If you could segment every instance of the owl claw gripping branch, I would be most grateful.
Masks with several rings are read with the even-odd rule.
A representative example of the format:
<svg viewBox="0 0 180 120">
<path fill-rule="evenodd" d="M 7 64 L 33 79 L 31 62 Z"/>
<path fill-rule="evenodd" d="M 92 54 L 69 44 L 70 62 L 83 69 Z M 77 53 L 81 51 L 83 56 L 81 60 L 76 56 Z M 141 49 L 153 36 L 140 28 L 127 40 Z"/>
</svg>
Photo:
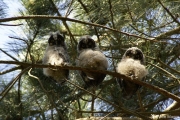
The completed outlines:
<svg viewBox="0 0 180 120">
<path fill-rule="evenodd" d="M 67 65 L 69 62 L 69 55 L 68 55 L 66 46 L 64 37 L 58 32 L 54 32 L 56 33 L 51 34 L 49 39 L 48 40 L 48 44 L 45 51 L 43 59 L 43 64 L 58 65 Z M 68 79 L 69 74 L 69 70 L 65 69 L 57 69 L 43 68 L 43 71 L 44 75 L 49 76 L 47 77 L 52 77 L 55 81 L 61 84 L 62 83 L 67 79 Z"/>
</svg>

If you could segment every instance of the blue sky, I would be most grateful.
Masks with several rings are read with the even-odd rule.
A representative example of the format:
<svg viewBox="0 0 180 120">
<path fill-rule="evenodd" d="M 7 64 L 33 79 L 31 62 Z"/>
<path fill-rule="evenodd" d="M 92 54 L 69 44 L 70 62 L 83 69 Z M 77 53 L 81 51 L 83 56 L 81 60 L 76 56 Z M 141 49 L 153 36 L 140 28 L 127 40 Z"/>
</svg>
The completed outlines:
<svg viewBox="0 0 180 120">
<path fill-rule="evenodd" d="M 0 34 L 1 38 L 0 43 L 0 48 L 4 48 L 5 47 L 4 44 L 10 40 L 11 40 L 8 36 L 12 35 L 14 32 L 12 31 L 16 31 L 17 27 L 8 26 L 4 26 L 0 25 Z M 6 11 L 7 16 L 5 17 L 13 17 L 18 15 L 18 9 L 21 8 L 21 4 L 20 4 L 19 0 L 4 0 L 4 1 L 8 7 Z M 6 24 L 13 24 L 13 22 L 6 22 Z"/>
</svg>

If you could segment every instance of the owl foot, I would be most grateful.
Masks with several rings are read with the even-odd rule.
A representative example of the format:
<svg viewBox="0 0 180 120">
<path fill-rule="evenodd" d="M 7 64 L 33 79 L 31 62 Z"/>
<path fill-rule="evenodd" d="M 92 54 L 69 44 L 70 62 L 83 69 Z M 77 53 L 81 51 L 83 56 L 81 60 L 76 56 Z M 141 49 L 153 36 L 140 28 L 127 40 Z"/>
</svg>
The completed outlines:
<svg viewBox="0 0 180 120">
<path fill-rule="evenodd" d="M 57 71 L 58 69 L 55 63 L 54 62 L 55 69 L 53 68 L 48 68 L 54 71 Z M 49 65 L 51 65 L 50 62 Z"/>
</svg>

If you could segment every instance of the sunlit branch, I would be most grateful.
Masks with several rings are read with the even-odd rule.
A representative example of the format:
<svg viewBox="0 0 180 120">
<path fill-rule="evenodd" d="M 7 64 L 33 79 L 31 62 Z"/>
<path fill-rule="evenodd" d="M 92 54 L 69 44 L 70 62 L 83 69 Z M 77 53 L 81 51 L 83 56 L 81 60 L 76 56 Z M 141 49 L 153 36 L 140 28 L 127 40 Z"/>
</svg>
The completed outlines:
<svg viewBox="0 0 180 120">
<path fill-rule="evenodd" d="M 180 72 L 172 68 L 163 62 L 159 59 L 158 58 L 158 62 L 164 66 L 169 69 L 175 73 L 180 74 Z"/>
</svg>

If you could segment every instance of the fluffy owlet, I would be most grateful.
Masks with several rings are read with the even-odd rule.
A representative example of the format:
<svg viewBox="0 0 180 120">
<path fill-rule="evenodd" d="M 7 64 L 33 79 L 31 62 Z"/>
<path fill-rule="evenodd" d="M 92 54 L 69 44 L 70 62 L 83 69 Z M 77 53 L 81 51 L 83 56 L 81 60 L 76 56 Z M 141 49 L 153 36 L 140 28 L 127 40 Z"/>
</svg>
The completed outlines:
<svg viewBox="0 0 180 120">
<path fill-rule="evenodd" d="M 82 37 L 81 37 L 79 42 L 77 48 L 79 55 L 77 61 L 77 65 L 81 67 L 90 68 L 96 70 L 107 70 L 108 66 L 108 62 L 105 56 L 98 48 L 94 40 L 89 36 L 84 36 Z M 102 83 L 106 75 L 107 74 L 96 73 L 92 72 L 88 72 L 80 71 L 80 74 L 82 78 L 85 83 L 85 87 L 83 88 L 88 88 L 90 87 L 97 86 Z"/>
<path fill-rule="evenodd" d="M 48 44 L 44 54 L 43 60 L 43 64 L 60 65 L 65 65 L 69 63 L 69 56 L 67 52 L 67 49 L 65 44 L 65 40 L 63 36 L 58 32 L 56 32 L 51 34 L 49 39 L 48 40 Z M 45 76 L 51 77 L 59 83 L 61 84 L 61 83 L 65 81 L 65 79 L 68 79 L 69 74 L 69 70 L 63 69 L 55 69 L 47 68 L 43 68 L 43 72 Z"/>
<path fill-rule="evenodd" d="M 116 69 L 118 73 L 123 74 L 132 78 L 132 79 L 143 80 L 145 79 L 145 77 L 148 73 L 148 72 L 145 67 L 145 60 L 144 56 L 142 52 L 139 48 L 135 47 L 132 47 L 128 49 L 127 50 L 124 54 L 121 61 L 117 64 L 117 68 Z M 120 78 L 117 78 L 117 80 L 119 84 L 122 89 L 122 93 L 123 97 L 127 98 L 127 99 L 132 97 L 141 86 L 137 84 L 131 82 Z"/>
</svg>

